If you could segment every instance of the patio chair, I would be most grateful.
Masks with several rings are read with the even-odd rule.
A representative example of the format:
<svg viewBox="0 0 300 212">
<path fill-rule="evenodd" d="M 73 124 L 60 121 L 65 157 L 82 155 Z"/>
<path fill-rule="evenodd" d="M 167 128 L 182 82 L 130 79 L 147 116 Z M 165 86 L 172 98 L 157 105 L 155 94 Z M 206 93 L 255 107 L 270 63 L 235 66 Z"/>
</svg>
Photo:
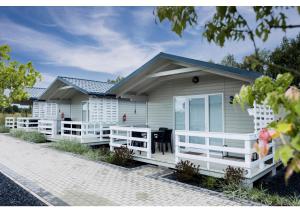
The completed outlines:
<svg viewBox="0 0 300 212">
<path fill-rule="evenodd" d="M 170 144 L 170 149 L 172 154 L 173 153 L 172 146 L 172 130 L 167 128 L 159 128 L 159 131 L 157 132 L 153 132 L 152 137 L 153 135 L 153 141 L 154 143 L 158 143 L 159 151 L 162 151 L 163 155 L 164 153 L 164 145 L 167 152 L 168 150 L 168 144 Z"/>
<path fill-rule="evenodd" d="M 165 135 L 165 131 L 159 131 L 157 132 L 153 132 L 152 135 L 152 142 L 154 143 L 158 143 L 159 145 L 159 150 L 161 150 L 164 155 L 164 147 L 163 149 Z"/>
</svg>

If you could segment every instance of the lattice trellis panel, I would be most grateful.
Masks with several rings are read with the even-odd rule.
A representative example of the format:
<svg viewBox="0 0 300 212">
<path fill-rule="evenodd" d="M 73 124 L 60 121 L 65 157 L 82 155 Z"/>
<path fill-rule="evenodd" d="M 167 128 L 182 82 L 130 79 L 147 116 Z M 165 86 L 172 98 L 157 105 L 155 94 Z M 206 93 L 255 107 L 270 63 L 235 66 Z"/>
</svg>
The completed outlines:
<svg viewBox="0 0 300 212">
<path fill-rule="evenodd" d="M 249 115 L 252 115 L 254 118 L 254 132 L 256 133 L 260 131 L 263 128 L 267 127 L 267 125 L 273 121 L 274 121 L 275 117 L 273 112 L 271 108 L 269 107 L 270 106 L 257 104 L 254 102 L 253 108 L 247 111 L 249 111 Z"/>
<path fill-rule="evenodd" d="M 33 104 L 32 113 L 32 117 L 36 118 L 45 119 L 49 119 L 53 120 L 57 118 L 57 114 L 58 108 L 57 110 L 57 105 L 56 103 L 38 102 L 34 102 Z"/>
<path fill-rule="evenodd" d="M 93 122 L 113 123 L 117 123 L 118 119 L 118 100 L 114 99 L 100 98 L 98 99 L 90 99 L 89 104 L 89 111 L 90 121 Z"/>
</svg>

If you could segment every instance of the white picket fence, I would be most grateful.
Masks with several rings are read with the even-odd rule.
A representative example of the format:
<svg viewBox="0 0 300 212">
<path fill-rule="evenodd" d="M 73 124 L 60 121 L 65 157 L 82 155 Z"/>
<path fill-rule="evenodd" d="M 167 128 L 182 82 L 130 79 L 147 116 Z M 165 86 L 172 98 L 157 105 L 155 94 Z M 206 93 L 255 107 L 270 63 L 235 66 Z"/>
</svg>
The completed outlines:
<svg viewBox="0 0 300 212">
<path fill-rule="evenodd" d="M 149 128 L 132 127 L 114 126 L 110 126 L 110 150 L 113 152 L 114 148 L 118 148 L 122 146 L 126 146 L 129 149 L 146 153 L 146 157 L 150 159 L 151 157 L 151 129 Z M 134 132 L 138 132 L 144 134 L 143 137 L 136 137 L 132 136 L 133 131 Z"/>
<path fill-rule="evenodd" d="M 100 122 L 91 122 L 71 121 L 62 121 L 61 124 L 61 136 L 64 138 L 72 139 L 77 140 L 81 143 L 104 143 L 109 142 L 109 126 Z"/>
<path fill-rule="evenodd" d="M 255 158 L 254 155 L 255 151 L 253 148 L 253 144 L 257 139 L 257 135 L 253 133 L 253 134 L 222 133 L 188 131 L 175 130 L 175 162 L 177 163 L 180 159 L 184 160 L 188 160 L 205 163 L 207 165 L 204 167 L 202 166 L 200 167 L 209 171 L 214 171 L 223 172 L 224 169 L 217 170 L 216 167 L 224 167 L 231 166 L 238 167 L 242 168 L 246 170 L 245 177 L 250 178 L 266 169 L 275 163 L 274 158 L 275 150 L 275 146 L 273 140 L 270 144 L 271 153 L 263 158 Z M 226 139 L 234 141 L 235 145 L 230 146 L 222 145 L 211 145 L 210 139 Z M 187 137 L 196 137 L 201 138 L 205 140 L 204 144 L 195 143 L 191 143 Z M 229 155 L 234 154 L 242 155 L 243 156 L 238 158 L 232 157 L 227 157 L 223 155 Z M 271 159 L 271 163 L 269 162 Z"/>
<path fill-rule="evenodd" d="M 5 127 L 8 128 L 16 128 L 17 126 L 17 121 L 16 117 L 5 117 Z"/>
<path fill-rule="evenodd" d="M 38 123 L 38 131 L 43 134 L 44 134 L 49 137 L 52 138 L 53 138 L 58 134 L 57 130 L 58 126 L 57 127 L 58 121 L 56 120 L 39 120 Z"/>
<path fill-rule="evenodd" d="M 29 131 L 38 130 L 38 124 L 39 118 L 27 117 L 18 117 L 17 120 L 17 127 L 18 129 L 22 129 L 26 131 Z"/>
</svg>

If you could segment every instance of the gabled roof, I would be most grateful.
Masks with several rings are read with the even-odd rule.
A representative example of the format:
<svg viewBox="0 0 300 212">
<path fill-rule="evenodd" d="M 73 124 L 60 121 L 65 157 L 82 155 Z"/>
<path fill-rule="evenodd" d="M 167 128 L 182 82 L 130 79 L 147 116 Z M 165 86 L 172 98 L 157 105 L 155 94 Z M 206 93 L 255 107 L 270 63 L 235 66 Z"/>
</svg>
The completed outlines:
<svg viewBox="0 0 300 212">
<path fill-rule="evenodd" d="M 223 75 L 228 77 L 232 76 L 232 78 L 238 78 L 242 79 L 246 81 L 253 81 L 257 78 L 261 76 L 263 74 L 257 73 L 259 72 L 250 71 L 233 67 L 226 66 L 218 64 L 207 62 L 202 61 L 184 57 L 165 53 L 161 52 L 142 66 L 133 72 L 128 76 L 108 90 L 108 93 L 116 93 L 117 90 L 124 85 L 129 81 L 134 78 L 136 78 L 141 74 L 145 72 L 150 71 L 149 68 L 159 62 L 165 60 L 176 62 L 199 67 L 199 68 L 207 71 L 208 70 L 212 73 Z"/>
<path fill-rule="evenodd" d="M 28 87 L 24 89 L 26 90 L 25 91 L 28 93 L 29 99 L 33 100 L 38 99 L 41 95 L 46 89 L 47 88 L 33 87 Z"/>
<path fill-rule="evenodd" d="M 86 94 L 93 95 L 101 95 L 106 94 L 106 92 L 114 85 L 111 83 L 104 82 L 98 81 L 85 79 L 66 77 L 62 76 L 58 76 L 57 79 L 62 81 L 68 85 L 72 86 L 82 92 Z"/>
<path fill-rule="evenodd" d="M 40 97 L 40 99 L 44 99 L 47 95 L 51 95 L 52 92 L 53 94 L 53 89 L 58 89 L 54 87 L 62 83 L 68 86 L 70 86 L 75 90 L 87 95 L 104 96 L 110 95 L 106 93 L 113 85 L 112 83 L 103 82 L 99 81 L 84 79 L 61 76 L 58 76 L 52 83 L 52 84 L 48 86 L 48 88 L 44 91 Z"/>
</svg>

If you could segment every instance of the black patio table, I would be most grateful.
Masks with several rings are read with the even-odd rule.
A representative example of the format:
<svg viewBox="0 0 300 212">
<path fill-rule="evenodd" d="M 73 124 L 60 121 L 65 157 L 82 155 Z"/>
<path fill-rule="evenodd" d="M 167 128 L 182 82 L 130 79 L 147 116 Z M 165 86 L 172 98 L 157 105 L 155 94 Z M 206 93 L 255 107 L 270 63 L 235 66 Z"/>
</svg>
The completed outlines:
<svg viewBox="0 0 300 212">
<path fill-rule="evenodd" d="M 155 137 L 154 139 L 155 134 L 157 135 L 159 133 L 164 133 L 164 131 L 160 130 L 151 130 L 151 151 L 153 155 L 155 152 Z M 132 137 L 142 138 L 145 137 L 145 133 L 142 132 L 138 132 L 132 131 Z M 133 141 L 132 144 L 133 146 L 142 147 L 143 143 L 144 142 L 137 141 Z"/>
</svg>

